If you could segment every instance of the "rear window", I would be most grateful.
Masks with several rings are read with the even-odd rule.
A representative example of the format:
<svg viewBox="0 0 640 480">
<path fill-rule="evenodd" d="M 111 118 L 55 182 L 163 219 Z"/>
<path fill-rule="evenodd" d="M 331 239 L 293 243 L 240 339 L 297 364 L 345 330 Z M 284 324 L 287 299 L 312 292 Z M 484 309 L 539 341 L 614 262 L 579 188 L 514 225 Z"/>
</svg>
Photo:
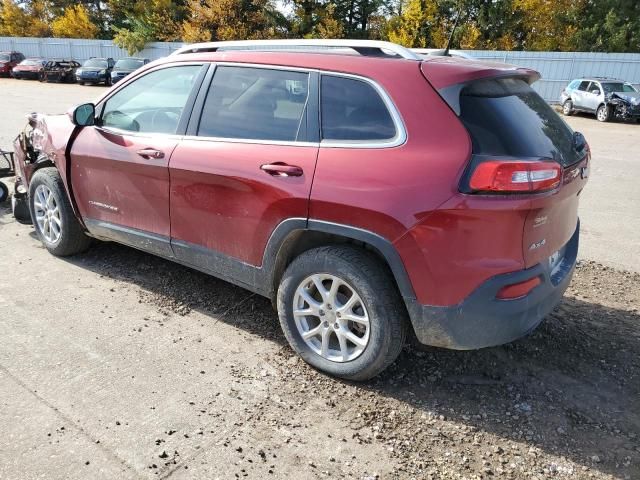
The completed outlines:
<svg viewBox="0 0 640 480">
<path fill-rule="evenodd" d="M 524 80 L 510 78 L 477 81 L 462 90 L 460 99 L 461 113 L 460 117 L 472 139 L 474 153 L 484 155 L 508 156 L 520 158 L 539 157 L 554 159 L 564 166 L 571 165 L 583 157 L 574 149 L 573 132 L 568 126 L 552 109 Z"/>
<path fill-rule="evenodd" d="M 119 59 L 115 64 L 115 68 L 126 69 L 136 69 L 144 65 L 144 61 L 140 59 Z"/>
<path fill-rule="evenodd" d="M 103 68 L 107 68 L 108 64 L 106 60 L 98 59 L 90 59 L 85 62 L 83 66 L 86 67 Z"/>
</svg>

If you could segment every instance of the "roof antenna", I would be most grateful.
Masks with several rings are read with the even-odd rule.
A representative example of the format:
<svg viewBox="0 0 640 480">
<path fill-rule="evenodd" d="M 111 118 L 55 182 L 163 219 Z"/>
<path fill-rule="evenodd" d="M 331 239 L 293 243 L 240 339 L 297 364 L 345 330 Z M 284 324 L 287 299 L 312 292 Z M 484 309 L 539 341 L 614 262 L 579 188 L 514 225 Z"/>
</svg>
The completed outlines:
<svg viewBox="0 0 640 480">
<path fill-rule="evenodd" d="M 457 15 L 452 29 L 442 56 L 450 56 L 449 52 L 453 37 L 458 24 L 459 18 L 460 20 L 462 6 L 463 5 L 459 4 L 458 13 Z"/>
</svg>

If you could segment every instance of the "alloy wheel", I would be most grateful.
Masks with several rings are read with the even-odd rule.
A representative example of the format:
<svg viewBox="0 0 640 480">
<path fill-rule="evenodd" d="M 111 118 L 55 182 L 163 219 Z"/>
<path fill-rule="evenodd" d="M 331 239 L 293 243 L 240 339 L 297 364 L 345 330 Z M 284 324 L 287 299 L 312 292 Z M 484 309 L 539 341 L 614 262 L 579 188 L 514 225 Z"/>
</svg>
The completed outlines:
<svg viewBox="0 0 640 480">
<path fill-rule="evenodd" d="M 336 362 L 345 362 L 354 360 L 362 354 L 368 345 L 370 332 L 370 324 L 369 317 L 365 304 L 353 287 L 343 280 L 331 274 L 313 274 L 302 281 L 296 289 L 293 300 L 293 314 L 298 332 L 309 348 L 317 354 L 328 360 Z"/>
<path fill-rule="evenodd" d="M 62 233 L 62 223 L 60 215 L 60 210 L 52 191 L 46 185 L 42 184 L 35 189 L 34 208 L 36 222 L 40 231 L 48 243 L 54 244 L 59 240 Z"/>
</svg>

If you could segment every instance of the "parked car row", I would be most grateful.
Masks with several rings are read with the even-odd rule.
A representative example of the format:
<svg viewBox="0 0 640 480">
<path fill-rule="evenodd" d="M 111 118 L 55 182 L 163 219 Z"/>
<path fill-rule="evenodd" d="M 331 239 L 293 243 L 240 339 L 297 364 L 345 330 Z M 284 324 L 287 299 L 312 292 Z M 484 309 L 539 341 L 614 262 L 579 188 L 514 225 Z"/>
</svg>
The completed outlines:
<svg viewBox="0 0 640 480">
<path fill-rule="evenodd" d="M 74 60 L 68 59 L 48 59 L 36 57 L 26 58 L 21 52 L 0 52 L 0 75 L 9 76 L 18 79 L 27 79 L 63 83 L 96 84 L 104 84 L 109 86 L 117 82 L 144 65 L 149 63 L 150 59 L 131 57 L 122 58 L 116 61 L 112 58 L 90 58 L 82 64 Z"/>
</svg>

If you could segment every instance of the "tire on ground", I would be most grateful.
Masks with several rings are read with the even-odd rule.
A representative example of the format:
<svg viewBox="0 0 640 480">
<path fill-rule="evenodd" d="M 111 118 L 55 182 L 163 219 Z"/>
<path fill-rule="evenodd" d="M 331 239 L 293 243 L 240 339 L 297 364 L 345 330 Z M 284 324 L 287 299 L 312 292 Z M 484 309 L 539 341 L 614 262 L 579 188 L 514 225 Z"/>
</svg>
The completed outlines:
<svg viewBox="0 0 640 480">
<path fill-rule="evenodd" d="M 25 224 L 32 224 L 31 213 L 30 213 L 28 197 L 27 195 L 23 195 L 19 197 L 13 195 L 11 198 L 11 202 L 12 212 L 14 217 L 18 223 Z"/>
<path fill-rule="evenodd" d="M 603 122 L 607 122 L 611 120 L 612 113 L 610 108 L 606 105 L 604 104 L 599 106 L 596 112 L 596 116 L 599 121 Z"/>
<path fill-rule="evenodd" d="M 80 223 L 74 213 L 61 178 L 56 168 L 52 167 L 47 167 L 39 170 L 35 173 L 31 181 L 29 191 L 29 206 L 36 232 L 47 250 L 55 256 L 68 256 L 83 252 L 91 245 L 91 238 L 86 235 Z M 60 237 L 54 242 L 49 242 L 41 231 L 36 218 L 34 203 L 36 188 L 41 185 L 45 185 L 52 193 L 59 210 L 61 226 L 60 231 Z"/>
<path fill-rule="evenodd" d="M 571 100 L 566 100 L 563 104 L 563 106 L 562 111 L 563 115 L 569 116 L 573 115 L 573 104 Z"/>
<path fill-rule="evenodd" d="M 3 203 L 8 199 L 9 195 L 9 189 L 7 185 L 2 182 L 0 182 L 0 203 Z"/>
<path fill-rule="evenodd" d="M 326 246 L 306 251 L 292 261 L 284 273 L 279 286 L 277 297 L 277 308 L 282 329 L 290 345 L 310 365 L 333 376 L 360 381 L 370 379 L 382 371 L 396 360 L 405 342 L 408 322 L 406 310 L 390 273 L 375 255 L 362 249 L 350 246 Z M 350 285 L 361 298 L 369 316 L 369 341 L 361 354 L 351 361 L 337 362 L 326 359 L 311 349 L 303 339 L 297 328 L 293 314 L 293 305 L 295 293 L 299 285 L 309 276 L 318 273 L 326 273 L 338 277 Z"/>
</svg>

